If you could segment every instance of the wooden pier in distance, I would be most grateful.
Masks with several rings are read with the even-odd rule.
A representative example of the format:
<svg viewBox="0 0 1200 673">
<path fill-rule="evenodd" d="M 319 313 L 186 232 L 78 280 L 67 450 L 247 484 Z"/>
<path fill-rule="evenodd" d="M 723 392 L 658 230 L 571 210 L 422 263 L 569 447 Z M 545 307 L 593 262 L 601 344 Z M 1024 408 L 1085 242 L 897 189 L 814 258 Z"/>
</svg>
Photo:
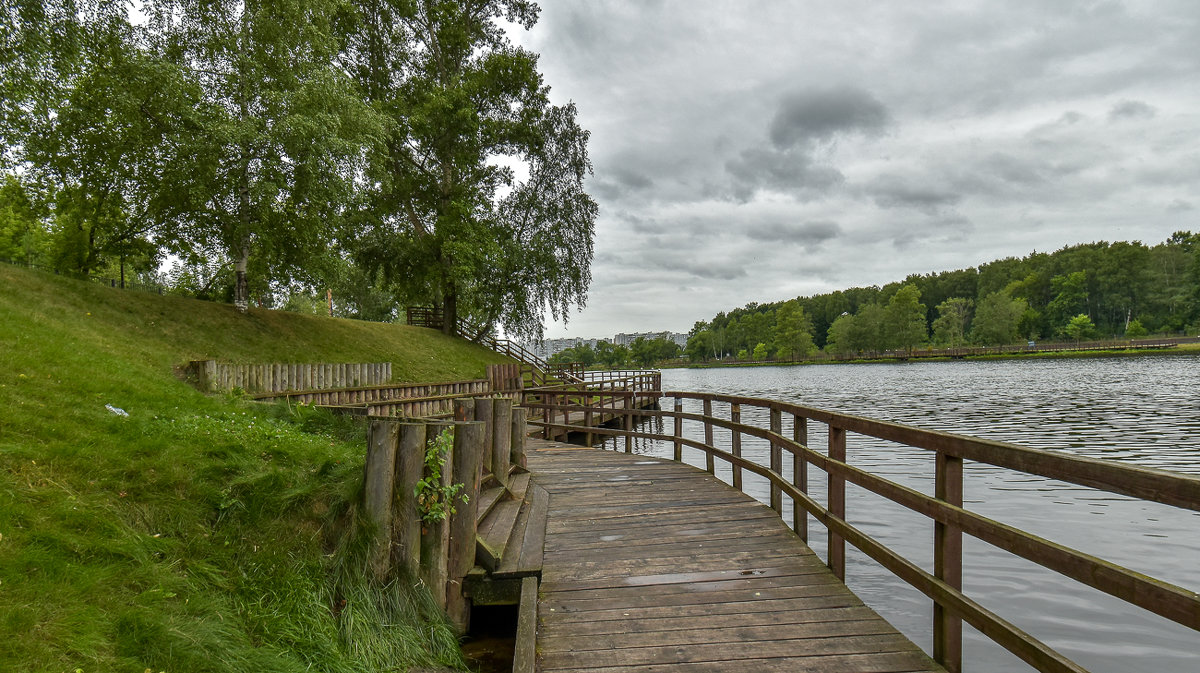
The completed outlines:
<svg viewBox="0 0 1200 673">
<path fill-rule="evenodd" d="M 530 439 L 526 448 L 533 481 L 550 493 L 537 614 L 538 670 L 600 673 L 646 671 L 817 671 L 898 672 L 944 670 L 855 596 L 771 509 L 697 468 L 666 460 Z"/>
</svg>

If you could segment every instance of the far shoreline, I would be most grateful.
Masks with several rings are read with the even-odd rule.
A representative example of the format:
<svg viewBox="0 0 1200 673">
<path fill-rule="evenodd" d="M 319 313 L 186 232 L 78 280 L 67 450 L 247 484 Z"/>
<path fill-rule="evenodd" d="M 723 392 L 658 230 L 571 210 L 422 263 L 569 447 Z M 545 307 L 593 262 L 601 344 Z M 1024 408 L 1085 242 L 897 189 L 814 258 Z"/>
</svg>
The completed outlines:
<svg viewBox="0 0 1200 673">
<path fill-rule="evenodd" d="M 1200 343 L 1185 343 L 1170 348 L 1150 349 L 1137 349 L 1071 350 L 1025 353 L 1020 352 L 983 354 L 977 355 L 910 358 L 887 357 L 883 358 L 860 358 L 844 360 L 824 359 L 811 359 L 792 361 L 743 361 L 731 362 L 715 361 L 695 363 L 664 363 L 656 366 L 661 369 L 707 369 L 780 366 L 879 364 L 917 364 L 925 362 L 1016 360 L 1112 358 L 1158 356 L 1200 356 Z"/>
</svg>

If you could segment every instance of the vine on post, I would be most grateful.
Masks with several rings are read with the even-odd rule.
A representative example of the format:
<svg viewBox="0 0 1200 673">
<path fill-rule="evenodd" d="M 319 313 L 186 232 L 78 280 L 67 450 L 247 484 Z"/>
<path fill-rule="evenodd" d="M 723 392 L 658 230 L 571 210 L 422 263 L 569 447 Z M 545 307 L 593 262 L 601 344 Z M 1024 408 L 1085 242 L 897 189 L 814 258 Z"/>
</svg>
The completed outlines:
<svg viewBox="0 0 1200 673">
<path fill-rule="evenodd" d="M 464 504 L 469 501 L 469 495 L 462 492 L 465 484 L 461 483 L 446 485 L 442 484 L 442 473 L 445 463 L 445 457 L 453 445 L 453 435 L 448 427 L 427 444 L 424 460 L 425 476 L 416 485 L 415 493 L 421 513 L 422 520 L 427 523 L 433 523 L 443 521 L 456 512 L 455 501 L 459 500 Z"/>
</svg>

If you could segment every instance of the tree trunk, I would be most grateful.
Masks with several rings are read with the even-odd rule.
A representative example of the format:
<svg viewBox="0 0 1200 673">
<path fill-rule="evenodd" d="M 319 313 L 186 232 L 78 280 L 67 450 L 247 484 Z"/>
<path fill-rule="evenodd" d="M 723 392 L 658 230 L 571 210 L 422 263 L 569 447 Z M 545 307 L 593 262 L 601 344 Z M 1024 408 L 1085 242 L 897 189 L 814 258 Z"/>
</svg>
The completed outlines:
<svg viewBox="0 0 1200 673">
<path fill-rule="evenodd" d="M 458 320 L 457 311 L 457 293 L 455 288 L 452 286 L 447 289 L 443 299 L 443 309 L 442 313 L 443 321 L 442 329 L 443 333 L 452 336 L 457 335 L 457 324 Z"/>
<path fill-rule="evenodd" d="M 234 296 L 234 304 L 239 313 L 245 313 L 248 308 L 248 290 L 247 267 L 250 250 L 249 242 L 245 241 L 242 245 L 235 263 L 235 272 L 236 276 Z"/>
</svg>

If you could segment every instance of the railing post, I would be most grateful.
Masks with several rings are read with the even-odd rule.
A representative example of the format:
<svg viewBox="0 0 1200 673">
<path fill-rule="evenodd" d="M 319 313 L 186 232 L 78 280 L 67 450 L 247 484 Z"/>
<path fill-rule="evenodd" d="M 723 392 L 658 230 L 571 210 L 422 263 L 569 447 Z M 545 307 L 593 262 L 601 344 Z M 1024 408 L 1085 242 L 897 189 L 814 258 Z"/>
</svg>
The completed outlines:
<svg viewBox="0 0 1200 673">
<path fill-rule="evenodd" d="M 631 389 L 629 393 L 623 396 L 623 403 L 625 414 L 622 425 L 625 431 L 625 453 L 632 453 L 633 443 L 632 433 L 633 425 L 633 394 Z"/>
<path fill-rule="evenodd" d="M 793 484 L 799 489 L 801 493 L 808 494 L 807 461 L 801 453 L 795 453 L 793 461 Z M 804 542 L 808 543 L 808 528 L 807 511 L 796 502 L 793 502 L 793 527 L 795 531 Z M 808 418 L 801 416 L 794 416 L 793 438 L 796 443 L 806 448 L 808 444 Z"/>
<path fill-rule="evenodd" d="M 424 522 L 422 529 L 420 561 L 420 576 L 441 608 L 446 609 L 446 588 L 448 577 L 449 521 L 436 521 Z M 447 487 L 453 483 L 454 473 L 454 462 L 453 447 L 449 447 L 442 456 L 441 482 L 438 486 Z M 440 430 L 452 426 L 448 424 L 430 425 L 430 430 L 440 434 Z M 437 433 L 431 436 L 427 433 L 426 442 L 436 441 Z M 422 456 L 427 447 L 421 446 Z"/>
<path fill-rule="evenodd" d="M 770 470 L 781 478 L 783 469 L 782 462 L 782 446 L 773 438 L 770 444 Z M 782 489 L 774 480 L 770 486 L 770 504 L 777 514 L 782 515 Z M 770 430 L 773 434 L 782 435 L 782 411 L 773 405 L 770 409 Z"/>
<path fill-rule="evenodd" d="M 491 451 L 492 471 L 500 485 L 507 486 L 508 482 L 509 467 L 511 463 L 512 435 L 511 429 L 513 411 L 512 400 L 508 398 L 493 398 L 491 401 L 493 405 L 492 418 L 492 441 L 490 446 L 485 446 L 485 451 Z"/>
<path fill-rule="evenodd" d="M 741 435 L 740 430 L 735 427 L 732 431 L 731 442 L 731 451 L 734 456 L 741 457 L 742 453 L 741 446 Z M 742 469 L 740 465 L 734 464 L 732 470 L 734 488 L 740 491 L 742 490 Z M 731 422 L 736 425 L 741 423 L 741 408 L 739 403 L 732 403 L 730 409 Z"/>
<path fill-rule="evenodd" d="M 585 438 L 586 446 L 590 447 L 593 446 L 594 436 L 591 431 L 594 419 L 593 408 L 594 401 L 601 398 L 593 397 L 586 388 L 581 394 L 581 400 L 585 406 L 584 415 L 584 424 L 586 428 Z"/>
<path fill-rule="evenodd" d="M 712 400 L 707 398 L 703 400 L 704 429 L 705 445 L 710 448 L 705 452 L 705 459 L 706 471 L 711 474 L 715 474 L 715 464 L 714 455 L 712 451 L 714 440 L 713 436 L 712 413 Z"/>
<path fill-rule="evenodd" d="M 675 400 L 674 409 L 675 413 L 673 427 L 673 433 L 675 438 L 673 456 L 674 460 L 678 462 L 682 462 L 682 443 L 680 439 L 682 436 L 682 419 L 680 416 L 683 411 L 683 406 L 682 399 L 677 397 Z"/>
<path fill-rule="evenodd" d="M 837 578 L 844 581 L 845 577 L 845 543 L 843 538 L 834 532 L 832 528 L 828 528 L 827 548 L 828 565 Z M 842 476 L 830 471 L 828 475 L 828 509 L 833 516 L 845 520 L 845 482 Z M 829 426 L 828 453 L 830 459 L 842 462 L 846 462 L 846 429 Z"/>
<path fill-rule="evenodd" d="M 368 518 L 377 529 L 370 553 L 370 566 L 372 575 L 378 580 L 383 580 L 388 574 L 390 563 L 390 530 L 392 526 L 392 504 L 395 481 L 395 469 L 398 438 L 398 429 L 396 423 L 388 421 L 372 421 L 369 426 L 366 458 L 364 468 L 364 510 Z"/>
<path fill-rule="evenodd" d="M 449 539 L 447 557 L 447 581 L 445 587 L 447 615 L 464 633 L 469 627 L 470 605 L 462 591 L 463 580 L 474 566 L 477 534 L 476 519 L 481 478 L 482 461 L 488 447 L 485 441 L 487 422 L 478 422 L 456 424 L 453 451 L 454 479 L 463 484 L 462 492 L 466 497 L 465 501 L 455 502 L 448 523 Z"/>
<path fill-rule="evenodd" d="M 489 397 L 482 397 L 471 400 L 474 406 L 474 420 L 481 422 L 483 426 L 482 446 L 484 447 L 480 460 L 482 472 L 491 473 L 501 485 L 504 485 L 503 478 L 496 473 L 504 471 L 504 466 L 494 466 L 493 461 L 492 441 L 494 434 L 494 406 L 493 399 Z"/>
<path fill-rule="evenodd" d="M 962 618 L 934 602 L 934 631 L 933 658 L 951 673 L 958 673 L 962 668 Z M 934 538 L 934 575 L 959 591 L 962 587 L 962 532 L 960 528 L 935 521 Z M 963 459 L 939 451 L 936 458 L 935 497 L 951 505 L 961 507 L 963 502 Z"/>
<path fill-rule="evenodd" d="M 399 444 L 395 464 L 395 507 L 392 534 L 394 546 L 393 564 L 403 566 L 409 573 L 416 573 L 420 567 L 421 551 L 421 517 L 416 495 L 417 484 L 423 475 L 424 461 L 427 443 L 427 427 L 425 423 L 401 423 L 399 427 Z"/>
<path fill-rule="evenodd" d="M 561 432 L 561 441 L 565 442 L 569 442 L 570 425 L 571 425 L 570 417 L 572 404 L 569 392 L 565 391 L 561 396 L 562 412 L 562 422 L 563 428 Z"/>
<path fill-rule="evenodd" d="M 527 466 L 525 443 L 527 432 L 527 410 L 523 407 L 513 407 L 511 415 L 511 424 L 510 459 L 512 463 L 523 468 Z"/>
</svg>

